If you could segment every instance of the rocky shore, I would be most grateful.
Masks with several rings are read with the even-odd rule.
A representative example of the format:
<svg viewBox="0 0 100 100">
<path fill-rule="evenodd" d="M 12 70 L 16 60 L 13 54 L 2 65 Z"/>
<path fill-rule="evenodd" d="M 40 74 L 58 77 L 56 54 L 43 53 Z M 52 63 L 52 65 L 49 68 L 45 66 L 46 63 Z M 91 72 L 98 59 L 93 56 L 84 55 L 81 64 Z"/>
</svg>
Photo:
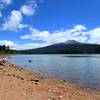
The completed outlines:
<svg viewBox="0 0 100 100">
<path fill-rule="evenodd" d="M 65 81 L 61 80 L 61 81 L 40 76 L 38 73 L 35 73 L 27 71 L 20 67 L 16 66 L 13 64 L 4 59 L 0 61 L 0 100 L 100 100 L 100 92 L 95 92 L 91 90 L 83 89 L 75 85 Z"/>
</svg>

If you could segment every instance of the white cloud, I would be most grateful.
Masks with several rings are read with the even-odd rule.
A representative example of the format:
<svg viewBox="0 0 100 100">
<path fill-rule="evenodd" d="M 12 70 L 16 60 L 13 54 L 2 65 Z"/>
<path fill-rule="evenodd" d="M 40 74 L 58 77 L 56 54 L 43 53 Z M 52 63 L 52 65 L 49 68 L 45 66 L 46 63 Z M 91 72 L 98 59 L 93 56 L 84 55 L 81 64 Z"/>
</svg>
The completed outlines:
<svg viewBox="0 0 100 100">
<path fill-rule="evenodd" d="M 31 16 L 35 14 L 37 6 L 36 0 L 29 0 L 26 4 L 21 7 L 20 10 L 24 15 Z"/>
<path fill-rule="evenodd" d="M 59 31 L 60 30 L 56 31 L 52 32 L 52 33 L 48 31 L 39 31 L 38 29 L 32 28 L 31 29 L 31 34 L 27 34 L 23 36 L 21 36 L 21 39 L 29 39 L 36 40 L 40 40 L 48 44 L 52 44 L 67 41 L 65 40 L 70 40 L 75 39 L 79 41 L 83 42 L 87 40 L 87 38 L 82 39 L 84 38 L 82 37 L 85 37 L 85 33 L 86 27 L 82 25 L 75 25 L 74 28 L 70 29 L 68 29 L 61 31 L 63 30 Z"/>
<path fill-rule="evenodd" d="M 27 5 L 23 5 L 20 10 L 21 10 L 22 13 L 28 16 L 30 16 L 34 14 L 35 14 L 35 8 L 34 10 L 31 6 Z"/>
<path fill-rule="evenodd" d="M 12 2 L 12 0 L 0 0 L 0 17 L 2 17 L 2 10 L 6 8 L 5 7 L 11 4 Z"/>
<path fill-rule="evenodd" d="M 86 27 L 83 25 L 75 25 L 73 29 L 69 30 L 72 32 L 82 31 L 86 30 Z"/>
<path fill-rule="evenodd" d="M 12 13 L 8 16 L 7 17 L 5 21 L 2 25 L 3 27 L 2 28 L 3 30 L 16 31 L 19 29 L 25 28 L 30 26 L 26 24 L 22 24 L 23 22 L 23 18 L 22 14 L 24 14 L 28 16 L 34 15 L 36 10 L 37 5 L 36 0 L 30 0 L 18 10 L 14 10 L 10 12 Z M 3 4 L 5 1 L 5 3 L 10 4 L 11 2 L 11 0 L 2 0 Z M 0 11 L 0 17 L 2 17 L 2 13 Z"/>
<path fill-rule="evenodd" d="M 2 3 L 6 5 L 8 5 L 12 3 L 12 0 L 1 0 L 1 4 Z"/>
<path fill-rule="evenodd" d="M 30 35 L 28 35 L 28 34 L 21 37 L 23 39 L 29 39 L 36 40 L 40 40 L 47 41 L 45 40 L 49 37 L 50 33 L 47 31 L 42 31 L 42 32 L 37 29 L 33 28 L 31 30 L 32 34 Z"/>
<path fill-rule="evenodd" d="M 77 25 L 75 26 L 73 27 L 75 28 L 68 29 L 61 31 L 55 31 L 51 33 L 52 32 L 46 31 L 40 31 L 37 29 L 33 28 L 29 29 L 31 30 L 31 34 L 27 34 L 23 36 L 21 36 L 21 39 L 28 39 L 35 40 L 35 44 L 34 42 L 32 43 L 18 43 L 11 41 L 4 40 L 0 41 L 0 45 L 1 45 L 5 44 L 10 46 L 10 48 L 19 50 L 22 49 L 30 49 L 35 48 L 42 47 L 53 44 L 61 42 L 64 42 L 68 40 L 76 40 L 80 42 L 93 43 L 95 43 L 100 44 L 100 28 L 96 28 L 91 30 L 86 30 L 88 29 L 84 26 L 82 24 L 80 28 L 78 28 L 78 25 Z M 39 43 L 38 40 L 41 40 L 42 42 L 43 43 Z M 37 40 L 37 44 L 36 42 Z"/>
<path fill-rule="evenodd" d="M 21 39 L 25 39 L 38 40 L 36 41 L 40 40 L 46 43 L 47 44 L 53 44 L 61 42 L 64 42 L 68 40 L 75 40 L 80 42 L 91 43 L 95 43 L 100 44 L 100 28 L 96 28 L 92 30 L 87 30 L 87 28 L 85 26 L 81 25 L 75 25 L 74 28 L 62 30 L 64 31 L 61 30 L 59 31 L 60 30 L 52 32 L 46 31 L 39 31 L 38 29 L 32 28 L 31 29 L 31 34 L 27 34 L 23 36 L 21 36 Z"/>
<path fill-rule="evenodd" d="M 23 44 L 14 42 L 13 41 L 5 40 L 0 40 L 0 45 L 4 45 L 8 46 L 12 49 L 18 50 L 22 50 L 36 48 L 46 46 L 46 44 L 44 43 L 39 44 L 41 43 L 27 43 Z"/>
<path fill-rule="evenodd" d="M 96 28 L 92 30 L 91 30 L 88 32 L 87 33 L 89 36 L 88 42 L 91 43 L 95 43 L 100 44 L 100 28 Z"/>
<path fill-rule="evenodd" d="M 4 45 L 12 47 L 14 44 L 12 41 L 4 40 L 0 40 L 0 45 Z"/>
<path fill-rule="evenodd" d="M 5 22 L 4 24 L 3 22 L 3 30 L 16 31 L 18 29 L 20 29 L 28 26 L 23 24 L 22 23 L 23 20 L 21 12 L 17 11 L 18 10 L 13 10 L 11 13 L 11 15 L 7 17 L 6 21 Z"/>
<path fill-rule="evenodd" d="M 11 47 L 12 49 L 21 50 L 31 49 L 36 48 L 43 47 L 47 45 L 44 43 L 26 43 L 24 44 L 15 44 Z"/>
</svg>

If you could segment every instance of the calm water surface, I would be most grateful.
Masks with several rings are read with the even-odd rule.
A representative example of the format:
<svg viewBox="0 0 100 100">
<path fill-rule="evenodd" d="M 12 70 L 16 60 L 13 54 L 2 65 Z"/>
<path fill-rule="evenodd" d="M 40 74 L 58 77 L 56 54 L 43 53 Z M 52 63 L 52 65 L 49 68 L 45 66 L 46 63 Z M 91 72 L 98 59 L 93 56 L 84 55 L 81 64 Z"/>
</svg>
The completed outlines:
<svg viewBox="0 0 100 100">
<path fill-rule="evenodd" d="M 12 58 L 8 59 L 17 65 L 19 65 L 26 69 L 33 71 L 38 72 L 43 75 L 49 76 L 54 78 L 66 80 L 80 85 L 81 86 L 90 88 L 100 90 L 100 55 L 88 55 L 84 54 L 84 55 L 68 54 L 65 54 L 61 55 L 18 55 L 12 56 L 10 57 Z M 28 60 L 32 60 L 32 62 L 28 62 Z"/>
</svg>

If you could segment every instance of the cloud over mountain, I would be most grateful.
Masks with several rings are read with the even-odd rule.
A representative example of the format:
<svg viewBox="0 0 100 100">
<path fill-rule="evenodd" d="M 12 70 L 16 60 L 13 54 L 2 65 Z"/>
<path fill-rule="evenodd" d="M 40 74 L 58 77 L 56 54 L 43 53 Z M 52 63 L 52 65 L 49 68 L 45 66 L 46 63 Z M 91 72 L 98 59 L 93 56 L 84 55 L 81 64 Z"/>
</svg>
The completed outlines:
<svg viewBox="0 0 100 100">
<path fill-rule="evenodd" d="M 31 29 L 31 34 L 27 34 L 23 36 L 21 36 L 21 39 L 27 39 L 36 40 L 40 40 L 48 44 L 52 44 L 66 41 L 67 40 L 76 40 L 80 42 L 91 43 L 95 43 L 100 44 L 100 28 L 96 28 L 91 30 L 89 30 L 83 25 L 75 25 L 73 28 L 69 29 L 62 30 L 58 30 L 53 32 L 45 31 L 39 31 L 38 29 L 32 28 Z"/>
</svg>

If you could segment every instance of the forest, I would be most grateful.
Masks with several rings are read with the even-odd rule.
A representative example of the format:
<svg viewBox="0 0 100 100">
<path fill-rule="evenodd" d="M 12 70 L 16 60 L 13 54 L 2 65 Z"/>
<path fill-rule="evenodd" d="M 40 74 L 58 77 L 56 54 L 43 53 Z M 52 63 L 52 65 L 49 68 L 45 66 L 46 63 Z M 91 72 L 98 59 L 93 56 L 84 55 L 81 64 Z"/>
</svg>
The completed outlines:
<svg viewBox="0 0 100 100">
<path fill-rule="evenodd" d="M 0 45 L 0 54 L 15 54 L 15 50 L 11 50 L 9 46 L 4 45 Z"/>
</svg>

